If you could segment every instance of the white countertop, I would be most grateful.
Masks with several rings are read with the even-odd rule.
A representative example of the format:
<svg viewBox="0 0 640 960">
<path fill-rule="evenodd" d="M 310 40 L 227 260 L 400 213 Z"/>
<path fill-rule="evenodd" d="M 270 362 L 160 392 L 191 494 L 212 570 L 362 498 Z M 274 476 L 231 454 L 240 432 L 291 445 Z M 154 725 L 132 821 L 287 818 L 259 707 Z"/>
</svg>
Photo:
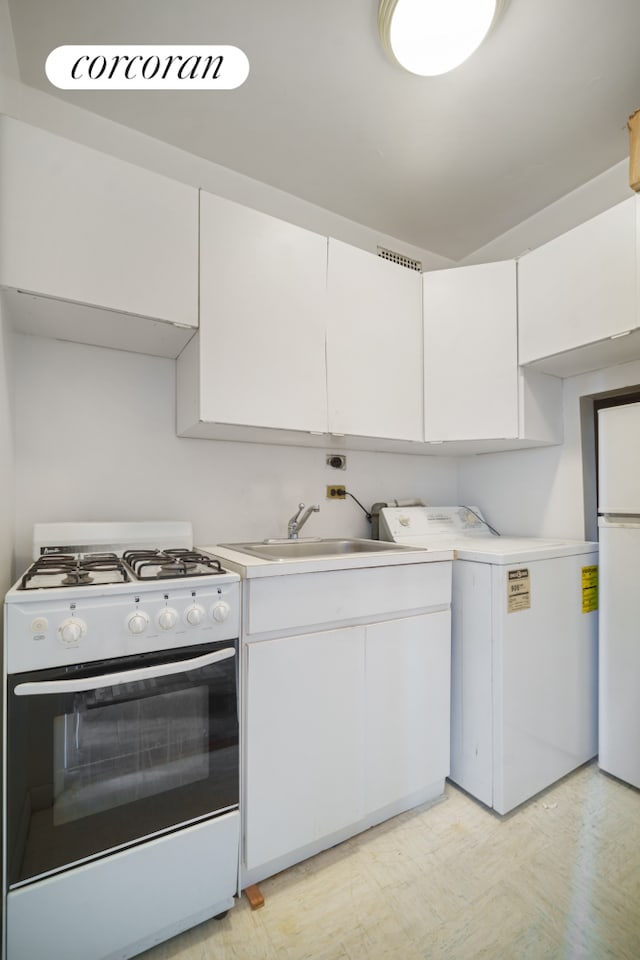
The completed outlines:
<svg viewBox="0 0 640 960">
<path fill-rule="evenodd" d="M 367 553 L 362 553 L 316 558 L 268 560 L 232 550 L 218 545 L 212 546 L 197 546 L 196 549 L 201 550 L 219 559 L 223 567 L 239 574 L 243 579 L 352 569 L 450 561 L 454 559 L 454 551 L 450 549 L 439 549 L 435 550 L 420 548 Z"/>
</svg>

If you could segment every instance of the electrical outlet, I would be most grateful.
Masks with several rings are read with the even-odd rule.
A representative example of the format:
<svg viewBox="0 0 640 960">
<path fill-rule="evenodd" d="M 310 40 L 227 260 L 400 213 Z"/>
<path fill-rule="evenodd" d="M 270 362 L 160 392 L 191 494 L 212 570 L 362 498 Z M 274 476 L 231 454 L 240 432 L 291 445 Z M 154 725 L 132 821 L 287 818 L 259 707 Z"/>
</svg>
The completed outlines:
<svg viewBox="0 0 640 960">
<path fill-rule="evenodd" d="M 337 499 L 344 500 L 346 497 L 346 489 L 344 485 L 331 485 L 326 487 L 326 495 L 327 499 L 331 499 L 335 500 Z"/>
<path fill-rule="evenodd" d="M 326 454 L 326 464 L 331 467 L 335 469 L 339 469 L 346 470 L 346 464 L 347 460 L 346 455 L 332 454 Z"/>
</svg>

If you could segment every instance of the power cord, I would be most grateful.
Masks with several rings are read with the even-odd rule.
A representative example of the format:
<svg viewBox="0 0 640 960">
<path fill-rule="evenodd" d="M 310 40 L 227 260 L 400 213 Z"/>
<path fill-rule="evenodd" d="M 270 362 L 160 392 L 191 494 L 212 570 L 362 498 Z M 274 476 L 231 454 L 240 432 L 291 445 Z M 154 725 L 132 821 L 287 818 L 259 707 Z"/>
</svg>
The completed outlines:
<svg viewBox="0 0 640 960">
<path fill-rule="evenodd" d="M 345 496 L 351 497 L 361 509 L 362 509 L 366 516 L 367 520 L 370 524 L 373 518 L 371 513 L 366 509 L 354 495 L 345 489 Z"/>
<path fill-rule="evenodd" d="M 501 534 L 493 527 L 489 524 L 487 520 L 482 517 L 475 511 L 469 507 L 463 504 L 462 508 L 466 510 L 487 526 L 494 536 L 501 536 Z"/>
</svg>

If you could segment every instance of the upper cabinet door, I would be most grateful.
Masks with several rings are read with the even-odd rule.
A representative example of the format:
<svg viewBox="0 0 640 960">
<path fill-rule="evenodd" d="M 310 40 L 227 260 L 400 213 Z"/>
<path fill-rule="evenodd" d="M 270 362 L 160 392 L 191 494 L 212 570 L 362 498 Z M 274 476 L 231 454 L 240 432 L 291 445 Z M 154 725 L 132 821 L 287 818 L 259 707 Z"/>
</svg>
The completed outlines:
<svg viewBox="0 0 640 960">
<path fill-rule="evenodd" d="M 325 330 L 327 239 L 291 224 L 211 194 L 201 193 L 200 308 L 200 334 L 201 420 L 212 422 L 319 432 L 327 431 L 325 353 Z"/>
<path fill-rule="evenodd" d="M 422 389 L 421 274 L 398 265 L 363 250 L 329 238 L 327 343 L 327 373 L 330 432 L 334 433 L 416 441 L 423 440 L 422 405 Z"/>
<path fill-rule="evenodd" d="M 519 287 L 519 358 L 522 365 L 602 341 L 639 326 L 637 295 L 638 254 L 636 242 L 638 198 L 632 197 L 521 257 L 518 264 Z M 575 367 L 538 363 L 539 368 L 565 375 L 599 367 L 625 358 L 609 357 L 610 349 L 605 346 L 600 352 L 602 363 L 594 350 L 583 352 Z M 627 342 L 621 349 L 630 348 Z"/>
<path fill-rule="evenodd" d="M 194 327 L 198 324 L 198 190 L 191 187 L 3 116 L 0 128 L 0 211 L 0 285 L 118 312 L 138 315 Z"/>
<path fill-rule="evenodd" d="M 425 390 L 425 433 L 427 441 L 472 440 L 491 438 L 514 438 L 519 436 L 519 408 L 518 391 L 516 265 L 513 260 L 430 272 L 423 274 Z"/>
</svg>

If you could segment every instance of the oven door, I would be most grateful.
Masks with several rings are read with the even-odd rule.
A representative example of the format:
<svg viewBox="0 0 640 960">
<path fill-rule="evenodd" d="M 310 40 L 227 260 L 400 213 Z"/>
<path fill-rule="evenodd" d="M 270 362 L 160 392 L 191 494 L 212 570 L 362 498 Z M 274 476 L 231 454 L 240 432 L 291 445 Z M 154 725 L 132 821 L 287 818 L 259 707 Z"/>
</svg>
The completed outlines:
<svg viewBox="0 0 640 960">
<path fill-rule="evenodd" d="M 239 793 L 237 684 L 237 640 L 13 676 L 8 681 L 7 756 L 7 822 L 8 886 L 12 887 L 113 850 L 236 807 Z"/>
</svg>

